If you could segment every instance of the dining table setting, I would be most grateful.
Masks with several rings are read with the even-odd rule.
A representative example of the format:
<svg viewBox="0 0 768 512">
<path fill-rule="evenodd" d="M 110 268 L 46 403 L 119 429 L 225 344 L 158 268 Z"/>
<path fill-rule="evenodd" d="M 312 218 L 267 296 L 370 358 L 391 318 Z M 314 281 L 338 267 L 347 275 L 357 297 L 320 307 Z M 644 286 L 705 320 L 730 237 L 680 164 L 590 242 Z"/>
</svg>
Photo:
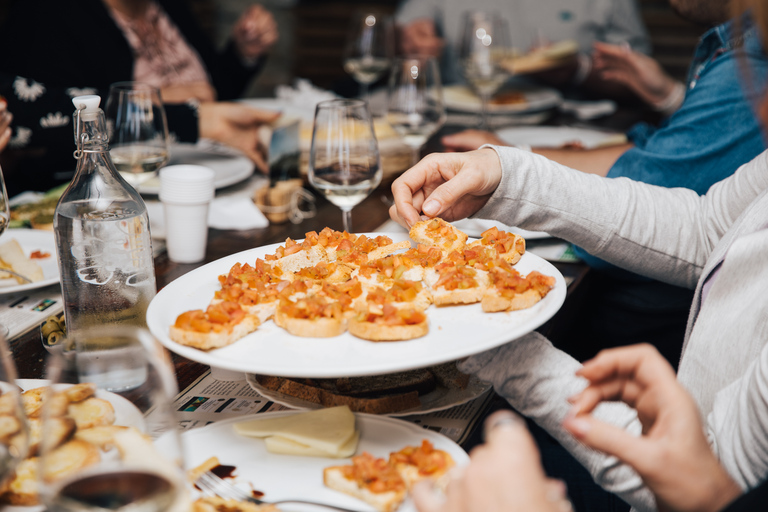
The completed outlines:
<svg viewBox="0 0 768 512">
<path fill-rule="evenodd" d="M 188 311 L 213 311 L 229 278 L 289 257 L 290 247 L 326 233 L 398 245 L 395 256 L 417 246 L 411 233 L 390 219 L 392 181 L 425 155 L 443 150 L 442 136 L 480 126 L 494 131 L 503 142 L 520 147 L 590 149 L 626 143 L 624 130 L 644 113 L 611 102 L 565 99 L 560 91 L 528 80 L 497 52 L 504 39 L 494 37 L 494 44 L 467 45 L 464 62 L 474 77 L 466 84 L 442 85 L 434 59 L 396 59 L 388 51 L 363 52 L 351 42 L 345 52 L 348 70 L 365 86 L 359 98 L 342 98 L 303 79 L 277 88 L 273 98 L 241 98 L 241 104 L 282 114 L 262 131 L 270 172 L 261 174 L 247 155 L 215 141 L 171 142 L 161 116 L 149 115 L 156 124 L 147 138 L 134 141 L 116 129 L 110 152 L 114 170 L 126 177 L 132 195 L 146 205 L 147 231 L 151 236 L 151 277 L 135 273 L 125 280 L 154 280 L 140 329 L 117 329 L 107 321 L 68 340 L 62 279 L 52 224 L 63 188 L 2 199 L 7 219 L 0 241 L 0 259 L 6 261 L 5 251 L 19 251 L 41 269 L 39 279 L 0 279 L 0 317 L 9 349 L 0 377 L 3 396 L 19 392 L 30 428 L 64 428 L 60 443 L 32 443 L 43 477 L 33 493 L 24 488 L 23 471 L 32 472 L 33 456 L 21 457 L 21 429 L 7 445 L 17 476 L 4 509 L 20 512 L 72 507 L 71 500 L 94 505 L 96 484 L 106 486 L 115 501 L 147 500 L 153 510 L 189 509 L 189 495 L 210 494 L 242 500 L 257 498 L 289 510 L 308 510 L 305 499 L 341 511 L 364 511 L 379 507 L 337 491 L 329 476 L 354 453 L 385 457 L 403 450 L 435 450 L 444 457 L 443 471 L 468 463 L 467 450 L 479 442 L 484 417 L 504 404 L 489 384 L 457 371 L 455 361 L 510 342 L 534 330 L 565 346 L 590 286 L 590 271 L 565 241 L 487 219 L 462 219 L 451 224 L 472 243 L 488 233 L 512 233 L 525 243 L 513 265 L 522 275 L 536 271 L 551 278 L 550 291 L 538 302 L 518 311 L 485 313 L 479 303 L 426 308 L 429 331 L 404 341 L 369 341 L 345 331 L 332 336 L 296 334 L 268 316 L 230 342 L 212 347 L 183 343 L 171 333 Z M 134 113 L 162 105 L 152 93 L 127 83 L 103 105 L 108 118 L 123 107 Z M 83 461 L 66 485 L 57 484 L 57 457 Z M 362 39 L 387 44 L 390 25 L 362 18 L 365 30 L 385 31 Z M 502 30 L 491 20 L 476 18 L 473 32 Z M 368 90 L 368 85 L 392 68 L 389 86 Z M 126 484 L 145 489 L 145 496 L 122 496 Z M 404 511 L 415 510 L 412 501 L 401 497 L 394 507 Z M 184 200 L 182 185 L 199 201 Z M 66 413 L 52 412 L 60 401 Z M 146 94 L 141 102 L 130 95 Z"/>
</svg>

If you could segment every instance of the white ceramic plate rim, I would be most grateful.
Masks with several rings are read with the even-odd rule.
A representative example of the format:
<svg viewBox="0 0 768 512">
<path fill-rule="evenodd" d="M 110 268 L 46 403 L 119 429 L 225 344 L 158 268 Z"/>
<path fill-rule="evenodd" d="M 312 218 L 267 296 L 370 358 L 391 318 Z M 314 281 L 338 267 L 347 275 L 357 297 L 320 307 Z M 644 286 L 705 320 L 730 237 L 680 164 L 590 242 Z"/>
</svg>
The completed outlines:
<svg viewBox="0 0 768 512">
<path fill-rule="evenodd" d="M 31 290 L 59 283 L 60 279 L 55 240 L 54 233 L 50 231 L 30 229 L 8 229 L 0 237 L 0 243 L 4 243 L 13 237 L 18 241 L 27 257 L 35 250 L 39 250 L 51 254 L 48 258 L 36 260 L 43 270 L 44 279 L 37 282 L 4 286 L 0 286 L 0 295 Z"/>
<path fill-rule="evenodd" d="M 283 498 L 310 499 L 363 511 L 375 510 L 361 501 L 325 487 L 322 482 L 322 468 L 345 464 L 347 459 L 278 455 L 267 452 L 262 439 L 241 436 L 234 432 L 232 424 L 253 419 L 266 419 L 299 413 L 295 411 L 270 412 L 225 420 L 197 429 L 190 430 L 181 434 L 187 469 L 195 467 L 212 456 L 218 456 L 221 464 L 235 466 L 237 470 L 236 484 L 246 490 L 255 489 L 265 493 L 264 500 L 275 501 Z M 357 454 L 367 450 L 374 456 L 387 458 L 390 452 L 399 450 L 406 446 L 420 443 L 422 439 L 428 439 L 436 448 L 448 451 L 458 466 L 466 465 L 470 459 L 461 447 L 443 435 L 409 422 L 384 416 L 356 413 L 357 427 L 362 431 Z M 407 512 L 415 510 L 409 498 L 397 512 Z M 303 507 L 291 504 L 291 509 L 304 510 L 320 510 L 315 507 Z M 222 450 L 231 450 L 232 457 L 227 453 Z"/>
<path fill-rule="evenodd" d="M 220 189 L 240 182 L 250 177 L 254 171 L 254 165 L 249 158 L 242 153 L 232 148 L 210 144 L 176 143 L 171 146 L 171 156 L 168 165 L 187 164 L 197 164 L 204 165 L 214 170 L 215 174 L 214 181 L 214 188 Z M 160 188 L 159 177 L 155 176 L 139 186 L 139 193 L 154 195 L 159 194 Z M 226 163 L 218 166 L 215 161 L 205 160 L 206 155 L 226 157 Z M 191 156 L 174 157 L 174 151 L 189 152 Z M 203 160 L 198 160 L 194 155 L 200 155 Z"/>
<path fill-rule="evenodd" d="M 518 90 L 524 94 L 526 102 L 517 104 L 501 105 L 488 104 L 488 112 L 492 114 L 525 113 L 538 111 L 555 107 L 562 102 L 562 95 L 555 89 L 525 85 L 513 85 L 508 88 Z M 480 100 L 467 86 L 459 85 L 443 87 L 445 108 L 457 111 L 475 113 L 480 112 L 481 106 Z"/>
<path fill-rule="evenodd" d="M 521 236 L 527 240 L 537 240 L 539 239 L 552 238 L 547 232 L 531 231 L 516 227 L 507 226 L 501 222 L 487 219 L 462 219 L 462 220 L 451 223 L 471 237 L 479 238 L 483 232 L 492 227 L 496 227 L 500 230 L 510 232 Z"/>
<path fill-rule="evenodd" d="M 431 332 L 422 338 L 400 342 L 377 343 L 356 338 L 348 333 L 332 338 L 300 338 L 289 334 L 269 320 L 254 332 L 228 346 L 207 352 L 173 342 L 169 336 L 169 327 L 181 313 L 194 309 L 206 309 L 219 286 L 217 276 L 227 274 L 235 263 L 254 263 L 257 258 L 274 252 L 280 244 L 274 244 L 237 253 L 200 267 L 175 280 L 162 289 L 151 302 L 147 312 L 147 322 L 150 330 L 169 350 L 189 359 L 214 367 L 237 372 L 296 377 L 336 377 L 384 374 L 434 365 L 472 355 L 504 344 L 536 329 L 556 313 L 565 299 L 567 286 L 561 273 L 550 263 L 531 253 L 525 253 L 516 266 L 523 275 L 535 269 L 556 279 L 555 287 L 544 299 L 531 308 L 519 311 L 488 314 L 483 313 L 480 304 L 440 308 L 431 305 L 427 313 Z M 384 234 L 395 241 L 408 240 L 408 236 L 400 233 L 369 233 L 369 238 Z"/>
<path fill-rule="evenodd" d="M 391 413 L 381 414 L 381 416 L 402 417 L 417 414 L 425 414 L 443 410 L 466 403 L 484 394 L 492 388 L 492 384 L 483 381 L 472 375 L 466 389 L 455 389 L 443 387 L 438 384 L 437 389 L 420 396 L 421 406 Z M 261 395 L 271 401 L 294 409 L 313 410 L 324 408 L 323 405 L 298 398 L 279 392 L 266 389 L 257 382 L 254 374 L 246 374 L 246 380 L 251 387 Z"/>
</svg>

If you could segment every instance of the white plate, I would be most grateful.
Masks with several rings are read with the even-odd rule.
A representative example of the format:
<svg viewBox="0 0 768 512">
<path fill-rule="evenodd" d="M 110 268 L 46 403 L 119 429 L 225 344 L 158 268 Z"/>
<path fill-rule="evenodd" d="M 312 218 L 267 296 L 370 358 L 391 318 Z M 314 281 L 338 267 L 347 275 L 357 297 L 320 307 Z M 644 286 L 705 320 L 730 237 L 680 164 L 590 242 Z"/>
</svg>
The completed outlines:
<svg viewBox="0 0 768 512">
<path fill-rule="evenodd" d="M 115 425 L 132 426 L 144 432 L 145 428 L 144 418 L 139 409 L 134 406 L 131 402 L 120 396 L 113 393 L 101 390 L 97 390 L 96 397 L 109 401 L 113 406 L 115 410 Z M 49 385 L 49 381 L 40 379 L 17 379 L 16 384 L 24 391 Z M 19 506 L 5 505 L 0 508 L 4 512 L 41 512 L 45 510 L 45 507 L 41 505 L 29 506 Z"/>
<path fill-rule="evenodd" d="M 382 374 L 429 366 L 457 359 L 496 347 L 530 332 L 544 323 L 560 309 L 566 294 L 566 284 L 560 272 L 550 263 L 532 254 L 526 253 L 515 267 L 523 274 L 536 270 L 556 278 L 555 288 L 534 307 L 519 311 L 488 314 L 483 313 L 480 304 L 438 308 L 431 306 L 427 313 L 430 325 L 429 334 L 421 338 L 399 342 L 376 343 L 357 338 L 348 333 L 332 338 L 302 338 L 291 335 L 269 320 L 254 332 L 228 346 L 206 352 L 173 342 L 168 335 L 170 327 L 181 312 L 206 308 L 219 286 L 218 276 L 227 274 L 235 263 L 254 261 L 274 252 L 280 244 L 274 244 L 228 256 L 187 273 L 162 289 L 151 302 L 147 312 L 147 323 L 152 333 L 170 350 L 186 358 L 215 367 L 238 372 L 297 377 L 338 377 Z M 395 241 L 408 240 L 407 234 L 386 234 Z M 367 235 L 374 237 L 381 233 Z"/>
<path fill-rule="evenodd" d="M 222 465 L 231 465 L 237 467 L 235 484 L 247 491 L 256 490 L 264 493 L 263 498 L 268 501 L 284 499 L 309 499 L 362 511 L 374 511 L 372 507 L 359 500 L 327 488 L 323 484 L 322 472 L 325 467 L 346 464 L 348 460 L 313 457 L 280 455 L 267 452 L 262 439 L 241 436 L 234 432 L 233 423 L 251 419 L 261 419 L 292 414 L 296 412 L 283 411 L 274 413 L 265 413 L 217 422 L 205 427 L 188 431 L 182 434 L 187 469 L 193 468 L 215 455 Z M 419 445 L 423 439 L 427 439 L 437 448 L 447 451 L 459 466 L 468 464 L 469 458 L 463 449 L 445 436 L 408 422 L 392 418 L 356 413 L 357 427 L 361 432 L 357 454 L 366 451 L 377 457 L 388 458 L 390 452 L 397 451 L 408 445 Z M 290 510 L 318 511 L 317 507 L 312 507 L 290 504 Z M 411 501 L 407 500 L 397 512 L 410 512 L 415 510 Z"/>
<path fill-rule="evenodd" d="M 239 151 L 210 141 L 202 140 L 196 144 L 186 143 L 179 143 L 171 145 L 171 155 L 168 165 L 187 164 L 194 164 L 208 167 L 215 171 L 214 184 L 216 189 L 226 187 L 240 182 L 251 176 L 254 170 L 254 164 L 249 158 Z M 139 186 L 139 192 L 143 194 L 158 194 L 160 190 L 160 184 L 159 177 L 155 176 Z"/>
<path fill-rule="evenodd" d="M 438 385 L 434 390 L 419 397 L 421 403 L 419 407 L 387 414 L 384 416 L 398 417 L 435 412 L 466 403 L 480 396 L 492 388 L 492 384 L 480 380 L 473 375 L 465 389 L 451 389 Z M 254 374 L 246 374 L 246 380 L 251 387 L 264 397 L 279 404 L 296 409 L 319 409 L 324 407 L 320 404 L 308 401 L 283 393 L 264 388 L 256 380 Z"/>
<path fill-rule="evenodd" d="M 16 239 L 27 257 L 36 249 L 50 254 L 49 257 L 35 260 L 41 267 L 43 271 L 43 280 L 37 282 L 20 284 L 14 279 L 0 279 L 0 294 L 7 294 L 35 289 L 59 283 L 60 279 L 54 233 L 50 231 L 27 229 L 8 229 L 0 237 L 0 244 L 6 242 L 12 238 Z"/>
<path fill-rule="evenodd" d="M 453 222 L 452 224 L 471 237 L 480 238 L 483 232 L 490 228 L 495 227 L 500 230 L 516 234 L 527 240 L 532 240 L 550 238 L 549 234 L 545 232 L 535 231 L 531 231 L 516 227 L 511 227 L 497 221 L 482 219 L 464 219 L 462 220 Z"/>
<path fill-rule="evenodd" d="M 586 149 L 591 149 L 624 143 L 628 142 L 624 133 L 609 132 L 584 128 L 561 126 L 539 126 L 537 127 L 511 127 L 496 131 L 497 136 L 509 144 L 527 144 L 533 147 L 554 148 L 559 148 L 568 143 L 578 142 Z"/>
<path fill-rule="evenodd" d="M 561 103 L 562 97 L 558 91 L 554 89 L 523 84 L 516 84 L 508 88 L 517 90 L 523 93 L 526 101 L 523 103 L 503 105 L 488 104 L 488 112 L 493 114 L 525 113 L 554 108 Z M 445 86 L 443 90 L 445 104 L 447 108 L 456 111 L 476 113 L 480 112 L 481 106 L 480 98 L 466 86 Z"/>
</svg>

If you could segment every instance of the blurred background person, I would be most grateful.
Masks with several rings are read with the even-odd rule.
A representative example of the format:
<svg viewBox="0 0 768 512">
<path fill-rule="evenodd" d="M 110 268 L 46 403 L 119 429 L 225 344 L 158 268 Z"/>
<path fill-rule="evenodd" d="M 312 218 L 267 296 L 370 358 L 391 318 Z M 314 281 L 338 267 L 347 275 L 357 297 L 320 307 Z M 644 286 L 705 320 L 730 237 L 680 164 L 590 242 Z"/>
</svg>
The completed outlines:
<svg viewBox="0 0 768 512">
<path fill-rule="evenodd" d="M 578 44 L 579 53 L 558 68 L 534 76 L 558 86 L 579 85 L 605 88 L 604 83 L 597 78 L 591 62 L 592 44 L 597 41 L 627 45 L 639 52 L 649 53 L 651 49 L 649 38 L 640 16 L 635 0 L 582 0 L 569 2 L 521 0 L 510 1 L 480 0 L 468 3 L 457 0 L 404 0 L 396 14 L 396 21 L 399 27 L 401 51 L 405 54 L 425 54 L 440 58 L 444 84 L 462 82 L 458 56 L 463 15 L 468 10 L 496 12 L 508 22 L 512 45 L 524 54 L 534 47 L 571 39 Z"/>
<path fill-rule="evenodd" d="M 12 114 L 8 111 L 6 100 L 0 95 L 0 153 L 6 147 L 10 139 L 12 131 L 10 125 L 13 118 Z"/>
<path fill-rule="evenodd" d="M 7 20 L 0 30 L 0 44 L 15 51 L 0 54 L 0 93 L 6 97 L 16 117 L 6 160 L 8 168 L 6 176 L 11 194 L 26 189 L 45 189 L 70 179 L 76 162 L 72 159 L 71 97 L 83 94 L 99 94 L 105 102 L 110 83 L 132 80 L 145 82 L 160 88 L 165 102 L 172 138 L 184 142 L 193 142 L 202 137 L 213 139 L 241 150 L 252 159 L 260 170 L 266 171 L 266 165 L 258 146 L 258 127 L 276 118 L 274 114 L 223 101 L 238 98 L 261 67 L 267 52 L 277 39 L 278 29 L 270 13 L 258 5 L 249 6 L 235 24 L 229 41 L 222 51 L 216 51 L 189 11 L 185 2 L 178 0 L 17 0 L 11 7 Z"/>
</svg>

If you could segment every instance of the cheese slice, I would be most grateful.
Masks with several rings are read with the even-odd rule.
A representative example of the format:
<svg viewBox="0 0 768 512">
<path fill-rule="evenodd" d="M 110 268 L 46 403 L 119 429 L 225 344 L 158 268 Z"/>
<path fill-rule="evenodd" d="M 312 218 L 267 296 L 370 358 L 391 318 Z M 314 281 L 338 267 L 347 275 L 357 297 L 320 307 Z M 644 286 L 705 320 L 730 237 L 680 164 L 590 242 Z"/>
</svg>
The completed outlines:
<svg viewBox="0 0 768 512">
<path fill-rule="evenodd" d="M 278 435 L 284 438 L 316 449 L 328 453 L 338 453 L 343 445 L 349 441 L 355 433 L 355 417 L 347 406 L 340 406 L 262 420 L 251 420 L 234 424 L 235 431 L 241 435 L 253 437 L 266 437 Z"/>
<path fill-rule="evenodd" d="M 311 446 L 296 442 L 278 435 L 267 437 L 265 440 L 266 447 L 269 452 L 280 454 L 303 456 L 308 456 L 338 458 L 346 458 L 350 457 L 356 452 L 360 435 L 359 431 L 355 431 L 352 437 L 334 453 L 329 453 Z"/>
<path fill-rule="evenodd" d="M 33 282 L 42 281 L 45 277 L 42 269 L 38 263 L 28 258 L 24 253 L 18 241 L 14 237 L 6 242 L 0 245 L 0 259 L 5 267 L 22 275 L 28 278 Z M 0 272 L 0 278 L 14 277 L 6 273 Z M 17 278 L 15 279 L 21 284 L 25 284 L 27 281 Z"/>
</svg>

